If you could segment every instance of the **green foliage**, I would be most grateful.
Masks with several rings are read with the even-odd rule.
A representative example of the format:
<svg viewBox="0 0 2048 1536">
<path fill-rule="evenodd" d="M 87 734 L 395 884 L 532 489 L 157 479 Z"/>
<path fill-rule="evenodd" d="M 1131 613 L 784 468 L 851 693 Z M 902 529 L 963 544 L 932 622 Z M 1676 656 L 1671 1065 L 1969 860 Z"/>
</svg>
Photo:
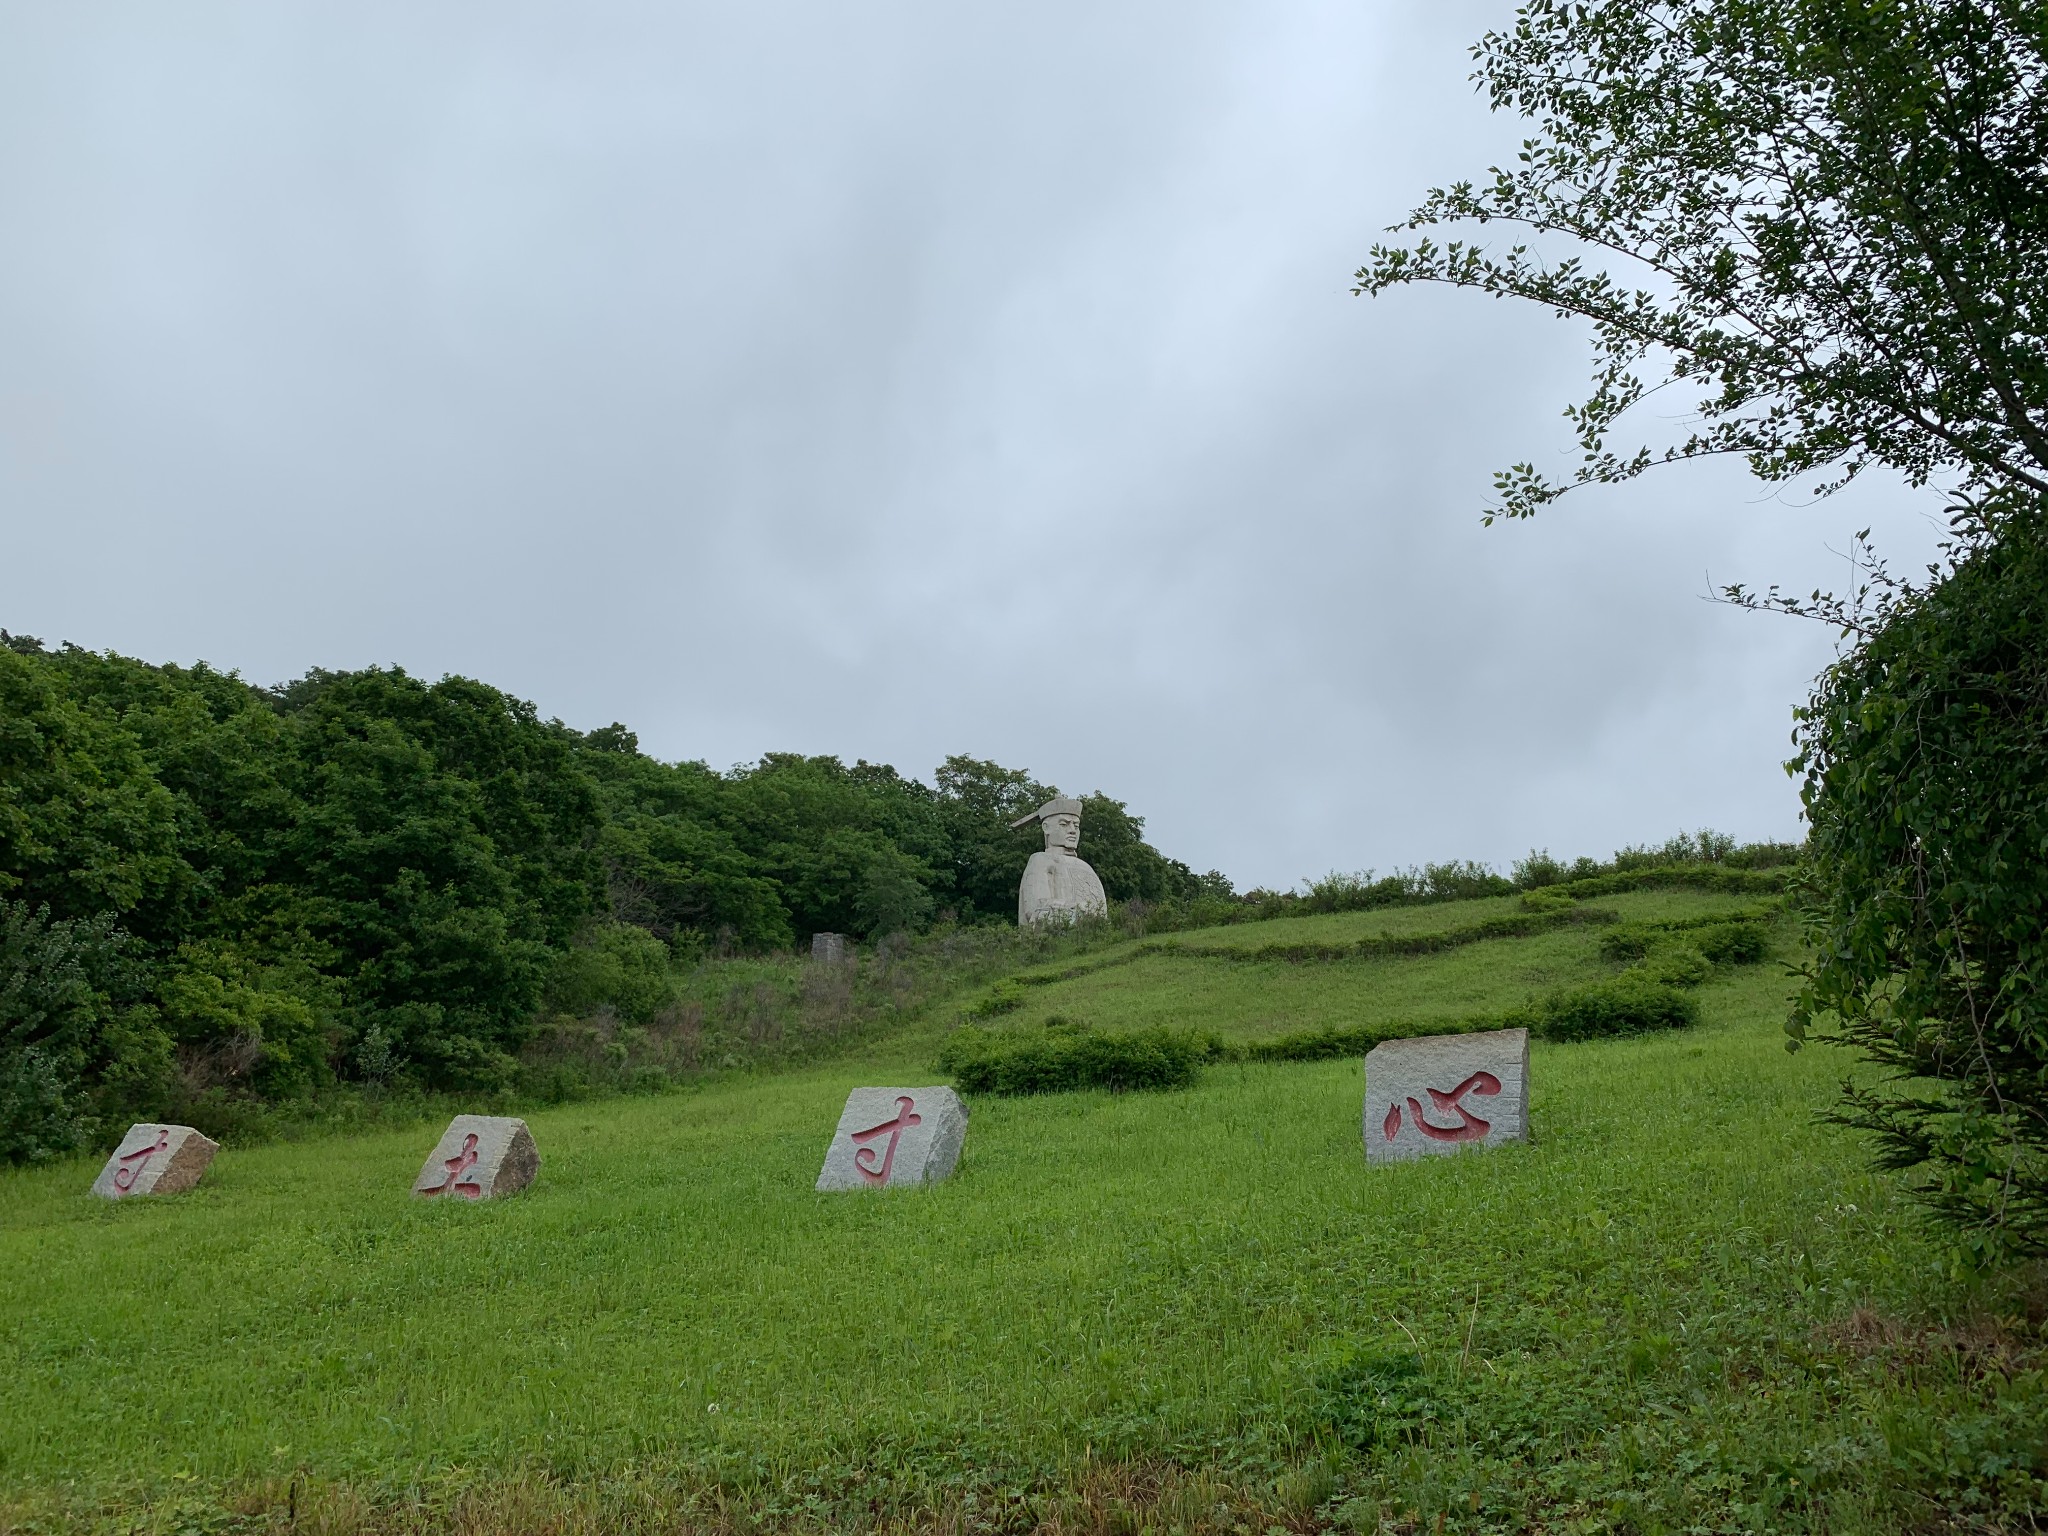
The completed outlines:
<svg viewBox="0 0 2048 1536">
<path fill-rule="evenodd" d="M 1835 1063 L 1777 1049 L 1787 983 L 1770 967 L 1718 972 L 1695 1032 L 1539 1047 L 1533 1146 L 1367 1170 L 1359 1146 L 1357 1061 L 1218 1068 L 1182 1092 L 978 1098 L 959 1174 L 922 1192 L 825 1197 L 812 1191 L 826 1134 L 853 1083 L 919 1082 L 952 1008 L 793 1072 L 742 1072 L 683 1095 L 524 1108 L 545 1156 L 539 1184 L 518 1199 L 450 1210 L 405 1193 L 450 1106 L 427 1104 L 403 1120 L 224 1153 L 202 1188 L 172 1204 L 87 1208 L 84 1163 L 0 1171 L 0 1512 L 19 1530 L 131 1536 L 290 1530 L 353 1536 L 515 1531 L 1139 1531 L 1514 1531 L 2023 1532 L 2048 1512 L 2039 1278 L 2019 1271 L 1955 1284 L 1893 1181 L 1811 1114 L 1834 1093 Z M 1406 959 L 1290 968 L 1326 986 L 1303 1028 L 1347 1028 L 1366 992 L 1415 976 L 1424 1013 L 1466 1006 L 1476 965 L 1508 989 L 1555 951 L 1594 966 L 1595 932 L 1570 929 Z M 1631 918 L 1722 905 L 1712 896 L 1629 897 Z M 1014 931 L 959 930 L 923 944 L 1026 944 Z M 1145 1005 L 1169 1011 L 1201 997 L 1165 976 Z M 739 957 L 706 968 L 734 981 L 786 962 Z"/>
<path fill-rule="evenodd" d="M 1886 1167 L 1920 1170 L 1932 1206 L 1959 1227 L 1974 1258 L 2048 1251 L 2048 1011 L 2040 981 L 2048 971 L 2048 549 L 2037 528 L 1966 558 L 1947 580 L 1908 602 L 1825 675 L 1801 717 L 1799 766 L 1812 837 L 1812 876 L 1805 894 L 1814 962 L 1790 1027 L 1795 1043 L 1813 1026 L 1881 1066 L 1885 1080 L 1851 1087 L 1841 1117 L 1873 1134 Z"/>
<path fill-rule="evenodd" d="M 1223 895 L 1228 896 L 1228 883 L 1213 872 L 1207 877 L 1196 877 L 1186 864 L 1165 857 L 1143 840 L 1144 819 L 1131 815 L 1126 804 L 1098 792 L 1082 797 L 1082 855 L 1098 873 L 1110 901 L 1153 904 L 1170 901 L 1193 901 L 1206 893 L 1214 896 L 1220 881 Z M 1014 908 L 1014 887 L 1010 897 Z"/>
<path fill-rule="evenodd" d="M 1038 1094 L 1100 1088 L 1115 1092 L 1185 1088 L 1197 1082 L 1203 1062 L 1223 1049 L 1215 1037 L 1161 1027 L 1113 1034 L 1061 1019 L 1031 1031 L 962 1030 L 948 1039 L 938 1058 L 940 1069 L 952 1075 L 962 1092 L 1004 1095 Z"/>
<path fill-rule="evenodd" d="M 1656 923 L 1622 923 L 1610 929 L 1601 936 L 1600 953 L 1604 959 L 1623 962 L 1644 959 L 1659 945 L 1670 945 L 1675 935 L 1684 934 L 1686 943 L 1707 961 L 1717 964 L 1752 964 L 1767 958 L 1771 946 L 1760 915 L 1734 918 L 1715 917 Z"/>
<path fill-rule="evenodd" d="M 1782 482 L 1826 470 L 1832 489 L 1871 463 L 1891 466 L 1917 485 L 1950 473 L 1980 485 L 2048 488 L 2048 191 L 2039 170 L 2048 134 L 2048 35 L 2037 4 L 2002 0 L 1529 0 L 1510 29 L 1488 33 L 1473 51 L 1489 102 L 1531 122 L 1517 163 L 1430 193 L 1405 228 L 1475 224 L 1579 242 L 1577 250 L 1450 243 L 1374 248 L 1356 291 L 1434 281 L 1522 299 L 1593 322 L 1595 392 L 1569 414 L 1579 431 L 1582 465 L 1562 487 L 1523 463 L 1496 477 L 1505 516 L 1526 516 L 1573 485 L 1625 481 L 1657 462 L 1736 453 L 1763 479 Z M 1616 420 L 1649 393 L 1645 362 L 1698 399 L 1702 424 L 1675 447 L 1621 454 L 1607 447 Z M 1622 279 L 1588 262 L 1585 253 L 1629 263 Z"/>
<path fill-rule="evenodd" d="M 609 1012 L 628 1025 L 645 1025 L 674 1000 L 677 989 L 669 947 L 646 930 L 629 924 L 610 922 L 595 924 L 580 934 L 571 946 L 553 956 L 543 1004 L 552 1013 L 586 1018 Z"/>
<path fill-rule="evenodd" d="M 72 696 L 62 675 L 42 659 L 0 647 L 0 895 L 16 894 L 49 907 L 61 919 L 124 911 L 167 892 L 181 871 L 176 853 L 176 806 L 170 793 L 152 777 L 141 743 L 102 704 Z"/>
<path fill-rule="evenodd" d="M 1528 912 L 1562 911 L 1561 903 L 1639 890 L 1665 888 L 1777 894 L 1783 891 L 1800 849 L 1783 843 L 1739 844 L 1725 835 L 1703 830 L 1695 834 L 1679 833 L 1660 846 L 1622 848 L 1607 862 L 1583 856 L 1566 865 L 1540 850 L 1514 863 L 1509 878 L 1470 862 L 1428 864 L 1379 878 L 1370 871 L 1330 874 L 1296 892 L 1253 891 L 1233 897 L 1199 894 L 1184 901 L 1132 904 L 1119 915 L 1126 930 L 1136 935 L 1256 922 L 1472 900 L 1522 891 Z"/>
<path fill-rule="evenodd" d="M 48 908 L 0 900 L 0 1160 L 37 1162 L 85 1146 L 100 1131 L 100 1111 L 145 1107 L 168 1070 L 169 1044 L 146 1010 L 133 1007 L 138 978 L 131 939 L 106 916 L 53 920 Z"/>
<path fill-rule="evenodd" d="M 11 636 L 0 647 L 0 892 L 62 924 L 88 922 L 125 934 L 134 996 L 75 1007 L 57 1045 L 26 1035 L 0 1066 L 0 1159 L 103 1136 L 104 1118 L 143 1104 L 220 1130 L 354 1081 L 388 1092 L 510 1092 L 541 1039 L 556 1080 L 583 1070 L 560 1050 L 564 1018 L 637 1031 L 670 1014 L 703 956 L 780 950 L 828 929 L 878 942 L 960 924 L 1012 923 L 1018 877 L 1039 839 L 1007 823 L 1054 792 L 1020 772 L 965 758 L 948 759 L 933 789 L 881 765 L 778 753 L 728 773 L 649 759 L 622 724 L 580 735 L 491 687 L 455 676 L 428 685 L 396 669 L 316 673 L 267 691 L 204 667 L 157 666 Z M 1228 900 L 1227 882 L 1203 882 L 1150 847 L 1122 801 L 1089 797 L 1088 849 L 1119 900 Z M 776 1048 L 785 1004 L 718 998 L 692 1003 L 738 1024 L 747 1058 Z M 0 984 L 26 996 L 41 986 L 29 946 L 0 968 Z M 664 1069 L 695 1070 L 696 1037 L 652 1050 Z M 843 1023 L 880 1005 L 845 998 L 812 1010 Z M 890 983 L 906 999 L 929 990 L 897 967 Z"/>
<path fill-rule="evenodd" d="M 1462 1021 L 1441 1029 L 1433 1020 L 1430 1024 L 1339 1026 L 1331 1026 L 1250 1040 L 1237 1049 L 1245 1060 L 1263 1062 L 1313 1061 L 1363 1056 L 1384 1039 L 1443 1033 L 1464 1033 Z"/>
<path fill-rule="evenodd" d="M 1367 935 L 1341 943 L 1285 938 L 1261 944 L 1208 945 L 1168 939 L 1140 946 L 1133 954 L 1162 953 L 1233 960 L 1336 961 L 1400 955 L 1419 955 L 1497 939 L 1524 937 L 1565 927 L 1602 924 L 1615 921 L 1612 911 L 1560 900 L 1533 910 L 1513 913 L 1447 929 L 1412 933 Z"/>
<path fill-rule="evenodd" d="M 1661 946 L 1636 969 L 1651 981 L 1673 987 L 1692 987 L 1703 983 L 1712 973 L 1712 963 L 1694 942 L 1680 941 Z"/>
<path fill-rule="evenodd" d="M 1697 1002 L 1678 988 L 1706 979 L 1704 963 L 1696 971 L 1688 968 L 1680 973 L 1684 980 L 1666 980 L 1646 971 L 1630 971 L 1612 980 L 1560 991 L 1522 1013 L 1509 1015 L 1503 1022 L 1506 1026 L 1524 1025 L 1545 1038 L 1567 1041 L 1638 1034 L 1694 1026 L 1700 1018 Z"/>
<path fill-rule="evenodd" d="M 1659 930 L 1649 924 L 1629 923 L 1618 925 L 1601 935 L 1599 951 L 1603 959 L 1619 962 L 1636 961 L 1647 955 L 1660 936 Z"/>
<path fill-rule="evenodd" d="M 156 996 L 165 1030 L 189 1065 L 203 1061 L 210 1070 L 270 1098 L 301 1097 L 330 1080 L 327 1003 L 333 990 L 306 967 L 263 963 L 219 940 L 182 945 L 159 970 Z"/>
<path fill-rule="evenodd" d="M 982 1019 L 996 1017 L 1015 1010 L 1023 1004 L 1025 998 L 1024 981 L 1019 978 L 1007 978 L 998 982 L 967 1010 L 969 1016 Z"/>
<path fill-rule="evenodd" d="M 1720 923 L 1703 927 L 1690 934 L 1691 941 L 1708 961 L 1717 964 L 1754 964 L 1765 959 L 1770 951 L 1768 937 L 1760 926 L 1750 923 Z"/>
<path fill-rule="evenodd" d="M 1333 872 L 1309 884 L 1299 904 L 1302 911 L 1315 913 L 1364 910 L 1407 903 L 1463 900 L 1513 893 L 1515 882 L 1469 860 L 1440 864 L 1428 864 L 1375 879 L 1372 870 L 1349 874 Z"/>
<path fill-rule="evenodd" d="M 1444 1416 L 1446 1405 L 1428 1376 L 1425 1366 L 1413 1345 L 1366 1347 L 1351 1345 L 1318 1374 L 1315 1385 L 1315 1413 L 1319 1423 L 1341 1443 L 1359 1452 L 1400 1445 L 1418 1438 L 1426 1425 Z"/>
</svg>

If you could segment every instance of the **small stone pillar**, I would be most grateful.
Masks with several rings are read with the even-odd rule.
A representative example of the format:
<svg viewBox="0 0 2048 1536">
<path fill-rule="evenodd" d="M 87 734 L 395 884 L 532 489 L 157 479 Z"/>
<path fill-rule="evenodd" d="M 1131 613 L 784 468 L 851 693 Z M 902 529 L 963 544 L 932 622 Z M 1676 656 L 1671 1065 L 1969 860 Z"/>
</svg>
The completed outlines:
<svg viewBox="0 0 2048 1536">
<path fill-rule="evenodd" d="M 848 963 L 854 956 L 852 941 L 846 934 L 820 932 L 813 935 L 811 943 L 811 958 L 814 963 L 836 966 Z"/>
</svg>

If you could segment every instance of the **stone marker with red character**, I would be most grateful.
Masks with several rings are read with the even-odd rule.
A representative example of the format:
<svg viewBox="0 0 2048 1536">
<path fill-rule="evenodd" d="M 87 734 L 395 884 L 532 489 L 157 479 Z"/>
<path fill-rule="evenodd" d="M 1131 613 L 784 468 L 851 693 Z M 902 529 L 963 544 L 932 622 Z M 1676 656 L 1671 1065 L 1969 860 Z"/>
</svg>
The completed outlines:
<svg viewBox="0 0 2048 1536">
<path fill-rule="evenodd" d="M 536 1177 L 540 1161 L 534 1140 L 524 1120 L 511 1117 L 456 1115 L 425 1164 L 412 1190 L 419 1197 L 474 1201 L 509 1194 L 528 1186 Z"/>
<path fill-rule="evenodd" d="M 1367 1054 L 1363 1134 L 1369 1164 L 1530 1139 L 1527 1108 L 1529 1051 L 1527 1030 L 1514 1029 L 1383 1041 Z"/>
<path fill-rule="evenodd" d="M 150 1123 L 132 1125 L 92 1186 L 92 1193 L 111 1199 L 184 1192 L 197 1184 L 218 1150 L 218 1144 L 190 1126 Z"/>
<path fill-rule="evenodd" d="M 946 1178 L 958 1163 L 967 1125 L 967 1107 L 950 1087 L 856 1088 L 850 1093 L 815 1188 L 820 1192 L 927 1184 Z"/>
</svg>

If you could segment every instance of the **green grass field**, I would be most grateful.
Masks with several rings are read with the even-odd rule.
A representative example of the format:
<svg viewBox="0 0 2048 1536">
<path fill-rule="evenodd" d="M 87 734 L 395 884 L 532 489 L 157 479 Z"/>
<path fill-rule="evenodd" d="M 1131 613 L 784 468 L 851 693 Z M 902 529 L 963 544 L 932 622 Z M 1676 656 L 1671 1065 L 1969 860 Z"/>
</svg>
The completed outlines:
<svg viewBox="0 0 2048 1536">
<path fill-rule="evenodd" d="M 1938 1243 L 1851 1136 L 1814 1122 L 1847 1063 L 1823 1051 L 1785 1054 L 1783 965 L 1721 970 L 1700 989 L 1700 1028 L 1638 1039 L 1533 1047 L 1533 1145 L 1367 1171 L 1359 1143 L 1359 1062 L 1213 1066 L 1192 1091 L 977 1099 L 960 1173 L 931 1190 L 820 1197 L 810 1185 L 849 1086 L 936 1081 L 931 1063 L 962 1002 L 846 1060 L 679 1093 L 531 1111 L 545 1166 L 531 1192 L 481 1207 L 414 1202 L 407 1191 L 438 1127 L 225 1151 L 195 1193 L 110 1206 L 90 1198 L 86 1162 L 0 1175 L 0 1531 L 577 1531 L 739 1529 L 1576 1531 L 2032 1529 L 2048 1447 L 2037 1276 L 1953 1281 Z M 1032 991 L 1018 1027 L 1057 1012 L 1105 1029 L 1173 1022 L 1237 1035 L 1510 1006 L 1544 988 L 1612 973 L 1589 926 L 1417 956 L 1308 964 L 1152 955 Z M 1216 943 L 1450 929 L 1513 903 L 1479 902 L 1179 935 Z M 1695 915 L 1754 903 L 1664 891 L 1599 901 L 1635 919 Z"/>
</svg>

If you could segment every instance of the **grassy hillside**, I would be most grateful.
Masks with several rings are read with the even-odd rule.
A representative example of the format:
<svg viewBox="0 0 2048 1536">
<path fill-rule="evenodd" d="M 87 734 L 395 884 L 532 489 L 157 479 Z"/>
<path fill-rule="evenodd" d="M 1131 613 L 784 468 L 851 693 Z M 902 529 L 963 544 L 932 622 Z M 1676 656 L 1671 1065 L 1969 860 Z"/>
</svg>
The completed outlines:
<svg viewBox="0 0 2048 1536">
<path fill-rule="evenodd" d="M 434 1127 L 228 1151 L 193 1195 L 109 1207 L 89 1198 L 83 1160 L 0 1178 L 0 1529 L 586 1531 L 928 1525 L 957 1530 L 1886 1530 L 2018 1527 L 2042 1495 L 2048 1411 L 2027 1276 L 1974 1287 L 1945 1279 L 1944 1258 L 1852 1138 L 1814 1122 L 1843 1063 L 1782 1050 L 1782 967 L 1720 967 L 1697 991 L 1705 1021 L 1692 1031 L 1533 1049 L 1533 1146 L 1367 1171 L 1359 1147 L 1359 1063 L 1213 1064 L 1183 1093 L 977 1098 L 960 1174 L 930 1191 L 819 1197 L 809 1187 L 848 1086 L 925 1081 L 955 1008 L 834 1062 L 677 1093 L 532 1111 L 544 1169 L 533 1191 L 479 1208 L 407 1198 Z M 1543 989 L 1612 973 L 1595 923 L 1413 956 L 1310 963 L 1103 950 L 1073 979 L 1031 987 L 1005 1028 L 1079 1015 L 1102 1030 L 1163 1021 L 1239 1035 L 1508 1007 Z M 1261 924 L 1158 940 L 1193 948 L 1450 931 L 1516 909 L 1488 901 Z M 1684 919 L 1746 905 L 1735 898 L 1644 891 L 1599 900 L 1631 921 Z"/>
<path fill-rule="evenodd" d="M 1250 1039 L 1327 1026 L 1444 1020 L 1514 1007 L 1535 992 L 1612 975 L 1617 967 L 1599 957 L 1603 921 L 1575 921 L 1520 940 L 1467 942 L 1434 954 L 1373 956 L 1327 964 L 1260 958 L 1259 949 L 1350 946 L 1377 937 L 1460 936 L 1523 911 L 1518 898 L 1495 898 L 1427 907 L 1327 915 L 1203 931 L 1114 946 L 1073 965 L 1074 978 L 1025 988 L 1021 1005 L 1003 1020 L 1021 1029 L 1057 1017 L 1107 1028 L 1185 1026 L 1214 1031 L 1228 1039 Z M 1601 899 L 1587 916 L 1649 922 L 1758 911 L 1757 898 L 1647 890 Z"/>
</svg>

